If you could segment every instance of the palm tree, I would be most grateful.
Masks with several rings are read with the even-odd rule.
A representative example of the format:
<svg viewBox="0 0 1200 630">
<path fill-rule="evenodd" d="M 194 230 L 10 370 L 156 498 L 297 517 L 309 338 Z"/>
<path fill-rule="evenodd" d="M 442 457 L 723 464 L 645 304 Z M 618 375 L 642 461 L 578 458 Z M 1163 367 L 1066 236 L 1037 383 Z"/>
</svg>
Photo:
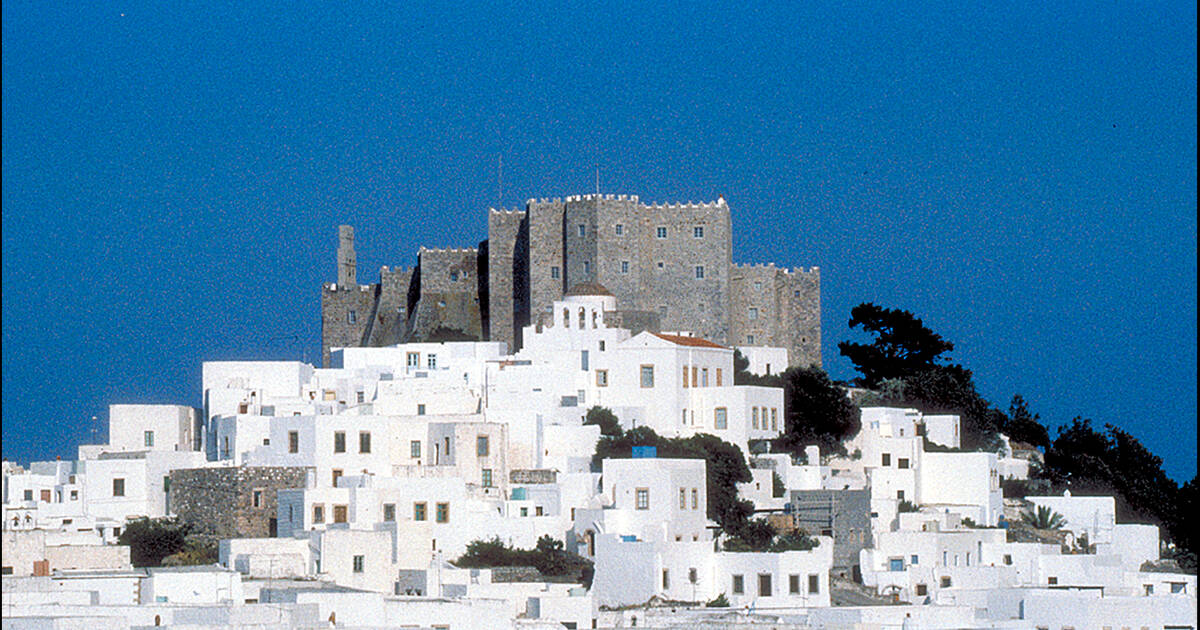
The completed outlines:
<svg viewBox="0 0 1200 630">
<path fill-rule="evenodd" d="M 1048 530 L 1053 530 L 1062 529 L 1066 522 L 1064 517 L 1047 506 L 1037 506 L 1036 513 L 1032 511 L 1026 511 L 1023 516 L 1026 523 L 1035 529 Z"/>
</svg>

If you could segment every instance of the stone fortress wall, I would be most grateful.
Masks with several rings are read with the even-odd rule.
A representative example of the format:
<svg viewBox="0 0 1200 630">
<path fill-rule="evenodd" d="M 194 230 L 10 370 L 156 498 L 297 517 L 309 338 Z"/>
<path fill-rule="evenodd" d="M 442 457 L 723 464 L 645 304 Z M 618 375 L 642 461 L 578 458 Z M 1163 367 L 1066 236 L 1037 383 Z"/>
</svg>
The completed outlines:
<svg viewBox="0 0 1200 630">
<path fill-rule="evenodd" d="M 305 487 L 308 469 L 301 467 L 266 467 L 230 466 L 205 468 L 172 470 L 169 475 L 169 503 L 180 521 L 191 525 L 195 533 L 207 540 L 241 537 L 256 538 L 276 536 L 274 521 L 277 515 L 277 490 Z"/>
<path fill-rule="evenodd" d="M 380 271 L 380 281 L 375 290 L 376 298 L 373 312 L 369 318 L 368 328 L 364 335 L 364 345 L 376 347 L 397 344 L 403 339 L 408 319 L 408 292 L 415 269 L 402 267 L 390 268 L 384 265 Z"/>
<path fill-rule="evenodd" d="M 478 275 L 479 265 L 479 250 L 474 248 L 430 249 L 422 247 L 418 255 L 418 266 L 419 282 L 410 285 L 410 296 L 411 314 L 409 318 L 405 339 L 426 339 L 439 327 L 451 328 L 476 339 L 482 339 L 482 323 L 480 307 Z"/>
<path fill-rule="evenodd" d="M 766 345 L 789 348 L 789 362 L 795 365 L 821 365 L 820 354 L 820 270 L 816 266 L 810 269 L 777 267 L 773 264 L 759 265 L 738 265 L 731 267 L 730 301 L 732 317 L 729 343 L 735 345 L 758 346 Z"/>
<path fill-rule="evenodd" d="M 524 295 L 518 293 L 527 288 L 527 284 L 515 282 L 523 273 L 517 272 L 519 259 L 523 264 L 520 269 L 527 269 L 528 256 L 526 210 L 499 210 L 491 209 L 488 218 L 488 238 L 486 242 L 486 264 L 481 302 L 484 319 L 482 326 L 485 337 L 492 341 L 503 341 L 509 344 L 510 349 L 516 347 L 516 333 L 520 328 L 517 324 L 518 314 L 523 310 L 517 307 Z M 524 312 L 528 322 L 528 309 L 526 300 Z"/>
<path fill-rule="evenodd" d="M 325 285 L 322 294 L 322 337 L 324 362 L 328 365 L 329 347 L 391 344 L 425 339 L 440 326 L 476 339 L 508 342 L 511 351 L 521 347 L 521 327 L 535 321 L 574 285 L 597 282 L 616 295 L 623 317 L 638 329 L 687 330 L 722 344 L 787 347 L 791 365 L 820 365 L 820 270 L 732 263 L 731 211 L 723 198 L 708 203 L 642 204 L 637 195 L 581 195 L 528 201 L 524 209 L 488 211 L 488 238 L 476 248 L 420 249 L 416 269 L 382 269 L 380 283 L 370 286 L 356 285 L 352 228 L 339 227 L 338 285 Z"/>
</svg>

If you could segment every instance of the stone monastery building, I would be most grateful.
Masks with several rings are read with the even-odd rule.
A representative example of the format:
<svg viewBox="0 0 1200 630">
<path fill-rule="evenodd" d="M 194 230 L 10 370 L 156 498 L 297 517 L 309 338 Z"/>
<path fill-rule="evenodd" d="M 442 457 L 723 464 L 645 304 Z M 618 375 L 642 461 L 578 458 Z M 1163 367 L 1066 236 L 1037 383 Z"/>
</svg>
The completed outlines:
<svg viewBox="0 0 1200 630">
<path fill-rule="evenodd" d="M 416 268 L 381 268 L 378 284 L 358 285 L 352 226 L 339 227 L 338 280 L 322 287 L 322 326 L 323 366 L 330 366 L 330 347 L 373 347 L 432 339 L 434 332 L 458 334 L 459 338 L 508 342 L 511 352 L 522 347 L 521 328 L 548 316 L 551 305 L 578 284 L 601 285 L 615 296 L 622 310 L 605 314 L 605 325 L 638 331 L 691 330 L 698 336 L 728 346 L 786 348 L 790 365 L 820 365 L 820 276 L 818 267 L 789 269 L 766 265 L 745 265 L 732 263 L 730 210 L 723 197 L 712 203 L 642 204 L 636 195 L 595 195 L 529 200 L 523 210 L 489 210 L 488 238 L 472 249 L 420 249 Z"/>
</svg>

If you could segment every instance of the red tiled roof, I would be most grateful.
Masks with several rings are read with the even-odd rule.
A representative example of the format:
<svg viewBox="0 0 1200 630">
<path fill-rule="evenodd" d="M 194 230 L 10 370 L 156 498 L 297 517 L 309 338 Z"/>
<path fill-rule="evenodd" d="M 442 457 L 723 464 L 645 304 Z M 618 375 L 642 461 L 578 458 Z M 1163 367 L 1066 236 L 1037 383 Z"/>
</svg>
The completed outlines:
<svg viewBox="0 0 1200 630">
<path fill-rule="evenodd" d="M 727 349 L 726 347 L 702 338 L 655 333 L 650 333 L 662 339 L 682 346 Z"/>
</svg>

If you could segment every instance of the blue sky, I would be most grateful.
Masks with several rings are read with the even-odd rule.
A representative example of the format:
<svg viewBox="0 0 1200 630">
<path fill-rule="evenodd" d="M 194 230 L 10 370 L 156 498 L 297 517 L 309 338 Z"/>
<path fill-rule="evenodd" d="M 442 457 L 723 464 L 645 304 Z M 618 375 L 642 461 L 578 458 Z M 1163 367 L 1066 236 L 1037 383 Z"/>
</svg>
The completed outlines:
<svg viewBox="0 0 1200 630">
<path fill-rule="evenodd" d="M 74 456 L 113 403 L 162 402 L 198 405 L 202 360 L 319 357 L 319 284 L 335 278 L 336 225 L 356 226 L 360 281 L 375 281 L 379 265 L 412 265 L 418 246 L 471 246 L 486 237 L 486 207 L 518 207 L 528 198 L 592 192 L 598 164 L 603 192 L 638 194 L 646 202 L 727 199 L 733 212 L 735 261 L 822 267 L 824 363 L 835 379 L 854 376 L 837 351 L 852 306 L 864 300 L 911 310 L 957 346 L 952 356 L 975 371 L 983 393 L 1003 407 L 1019 391 L 1052 427 L 1080 415 L 1127 429 L 1161 457 L 1173 478 L 1192 478 L 1196 468 L 1196 6 L 1189 3 L 1070 3 L 1017 7 L 947 4 L 701 3 L 655 9 L 601 4 L 515 10 L 483 4 L 440 9 L 340 3 L 262 7 L 257 2 L 178 8 L 123 2 L 64 6 L 10 0 L 3 5 L 3 454 L 18 461 Z M 503 190 L 498 192 L 496 162 L 503 155 Z"/>
</svg>

